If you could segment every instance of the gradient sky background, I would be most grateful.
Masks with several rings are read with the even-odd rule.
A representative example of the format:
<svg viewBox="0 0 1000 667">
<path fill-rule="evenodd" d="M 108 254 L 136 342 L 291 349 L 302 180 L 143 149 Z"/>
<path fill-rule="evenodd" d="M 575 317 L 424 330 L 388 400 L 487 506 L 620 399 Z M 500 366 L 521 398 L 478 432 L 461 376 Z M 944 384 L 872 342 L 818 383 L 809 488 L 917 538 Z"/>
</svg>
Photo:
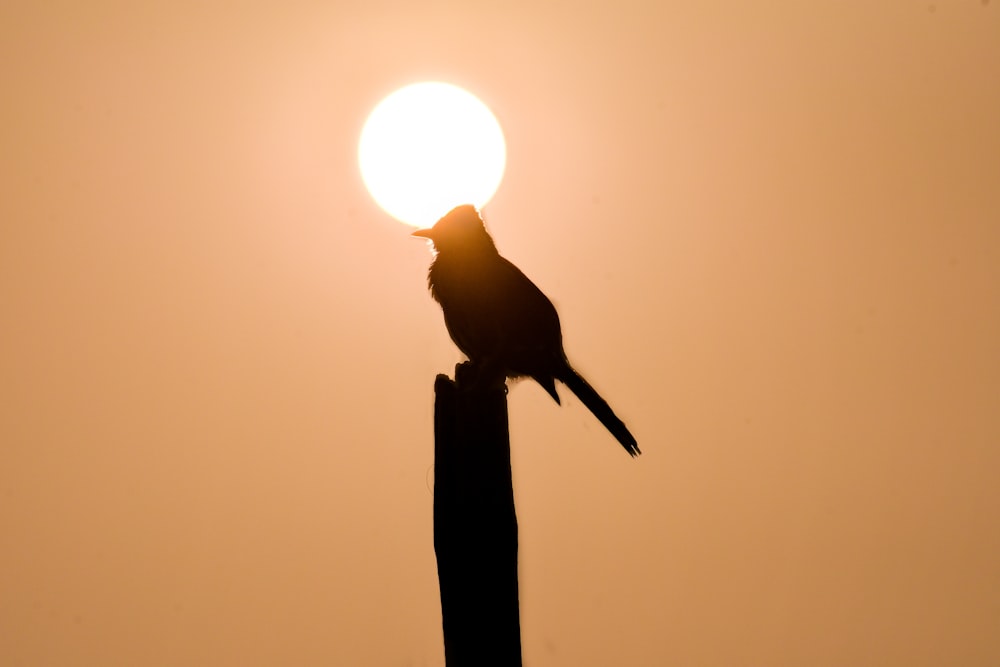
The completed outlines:
<svg viewBox="0 0 1000 667">
<path fill-rule="evenodd" d="M 507 177 L 485 214 L 498 245 L 560 308 L 569 356 L 631 426 L 645 455 L 633 462 L 569 392 L 560 409 L 532 382 L 514 385 L 509 400 L 516 497 L 520 522 L 522 628 L 526 665 L 540 666 L 673 665 L 997 665 L 1000 654 L 1000 5 L 979 0 L 851 2 L 634 3 L 292 2 L 263 7 L 234 3 L 8 2 L 0 10 L 0 529 L 0 663 L 7 665 L 340 665 L 418 667 L 444 664 L 431 515 L 432 379 L 461 360 L 425 287 L 429 249 L 377 208 L 361 184 L 355 149 L 365 116 L 388 92 L 413 81 L 438 79 L 464 86 L 491 106 L 507 133 Z"/>
</svg>

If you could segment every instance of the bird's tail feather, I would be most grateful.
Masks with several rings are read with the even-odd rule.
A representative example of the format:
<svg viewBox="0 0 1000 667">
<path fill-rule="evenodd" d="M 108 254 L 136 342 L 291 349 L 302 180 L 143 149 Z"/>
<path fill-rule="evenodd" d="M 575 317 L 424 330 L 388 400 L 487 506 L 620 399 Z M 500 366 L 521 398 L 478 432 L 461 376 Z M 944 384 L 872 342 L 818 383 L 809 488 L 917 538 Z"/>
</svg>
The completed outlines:
<svg viewBox="0 0 1000 667">
<path fill-rule="evenodd" d="M 557 376 L 586 406 L 601 422 L 620 443 L 630 455 L 634 457 L 641 453 L 636 440 L 626 426 L 617 416 L 608 404 L 585 379 L 581 376 L 567 363 L 564 370 Z"/>
</svg>

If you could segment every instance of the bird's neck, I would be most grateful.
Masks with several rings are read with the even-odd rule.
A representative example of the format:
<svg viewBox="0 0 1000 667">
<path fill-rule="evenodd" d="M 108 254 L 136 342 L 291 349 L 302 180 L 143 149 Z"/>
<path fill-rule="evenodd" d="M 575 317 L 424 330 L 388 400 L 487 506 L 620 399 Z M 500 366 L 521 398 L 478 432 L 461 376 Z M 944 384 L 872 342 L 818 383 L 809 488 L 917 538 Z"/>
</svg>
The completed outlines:
<svg viewBox="0 0 1000 667">
<path fill-rule="evenodd" d="M 478 283 L 483 275 L 488 273 L 499 257 L 496 247 L 490 242 L 489 246 L 485 245 L 469 248 L 439 251 L 431 265 L 428 276 L 428 283 L 434 298 L 440 301 L 451 291 Z"/>
</svg>

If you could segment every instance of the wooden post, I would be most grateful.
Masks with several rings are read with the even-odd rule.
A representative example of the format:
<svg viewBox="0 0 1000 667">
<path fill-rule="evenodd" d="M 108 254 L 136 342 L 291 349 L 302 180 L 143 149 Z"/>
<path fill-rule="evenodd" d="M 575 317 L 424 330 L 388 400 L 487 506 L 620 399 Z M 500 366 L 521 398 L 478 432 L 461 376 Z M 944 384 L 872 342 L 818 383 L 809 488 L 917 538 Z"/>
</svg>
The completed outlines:
<svg viewBox="0 0 1000 667">
<path fill-rule="evenodd" d="M 439 374 L 435 383 L 434 545 L 437 558 L 447 667 L 521 667 L 517 566 L 517 524 L 513 499 L 505 385 L 501 382 L 486 386 L 462 379 L 472 373 L 467 363 L 456 368 L 456 381 Z"/>
</svg>

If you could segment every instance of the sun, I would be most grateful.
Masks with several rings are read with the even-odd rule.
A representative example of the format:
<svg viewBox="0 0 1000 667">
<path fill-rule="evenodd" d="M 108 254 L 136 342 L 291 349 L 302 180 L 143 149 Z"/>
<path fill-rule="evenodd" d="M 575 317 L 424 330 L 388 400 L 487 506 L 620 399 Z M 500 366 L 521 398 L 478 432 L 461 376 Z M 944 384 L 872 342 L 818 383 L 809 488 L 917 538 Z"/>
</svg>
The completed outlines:
<svg viewBox="0 0 1000 667">
<path fill-rule="evenodd" d="M 358 151 L 360 169 L 365 185 L 379 206 L 396 219 L 415 226 L 428 226 L 456 205 L 469 203 L 481 207 L 491 199 L 501 182 L 506 162 L 506 148 L 503 134 L 497 119 L 483 102 L 462 88 L 442 82 L 421 82 L 399 89 L 381 101 L 369 115 L 361 134 Z"/>
</svg>

